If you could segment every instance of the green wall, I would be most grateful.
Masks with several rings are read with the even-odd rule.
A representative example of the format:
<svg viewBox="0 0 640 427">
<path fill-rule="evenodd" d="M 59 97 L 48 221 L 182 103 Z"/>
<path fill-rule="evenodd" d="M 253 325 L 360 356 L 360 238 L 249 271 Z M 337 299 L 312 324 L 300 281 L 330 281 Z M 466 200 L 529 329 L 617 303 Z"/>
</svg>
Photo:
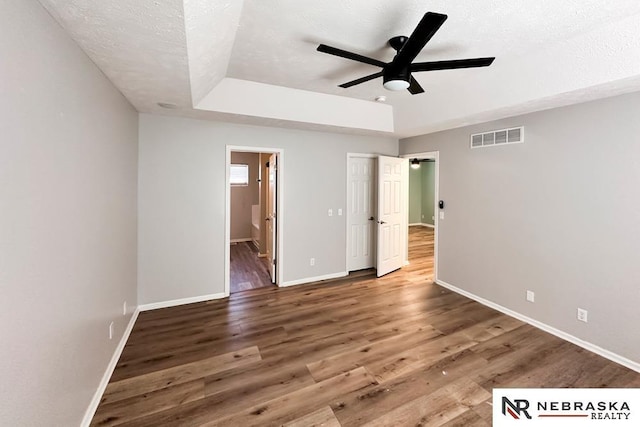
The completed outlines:
<svg viewBox="0 0 640 427">
<path fill-rule="evenodd" d="M 422 199 L 421 203 L 422 223 L 434 225 L 433 215 L 435 215 L 434 210 L 435 186 L 435 162 L 422 162 L 420 169 L 422 172 Z"/>
<path fill-rule="evenodd" d="M 421 223 L 422 201 L 422 168 L 417 169 L 409 168 L 409 224 Z"/>
<path fill-rule="evenodd" d="M 416 224 L 420 223 L 433 225 L 434 205 L 435 179 L 435 162 L 422 162 L 419 169 L 410 168 L 409 179 L 409 224 Z"/>
</svg>

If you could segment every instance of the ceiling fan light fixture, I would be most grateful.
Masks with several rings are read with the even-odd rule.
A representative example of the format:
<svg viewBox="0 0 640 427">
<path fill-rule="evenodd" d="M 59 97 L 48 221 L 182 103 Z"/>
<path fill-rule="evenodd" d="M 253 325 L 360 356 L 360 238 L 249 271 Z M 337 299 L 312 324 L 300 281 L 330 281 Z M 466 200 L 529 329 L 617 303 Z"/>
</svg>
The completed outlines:
<svg viewBox="0 0 640 427">
<path fill-rule="evenodd" d="M 389 80 L 384 82 L 383 85 L 385 89 L 392 91 L 400 91 L 409 88 L 409 82 L 405 80 L 399 79 L 392 79 L 394 80 Z"/>
<path fill-rule="evenodd" d="M 412 169 L 416 169 L 420 168 L 420 161 L 416 158 L 415 158 L 410 161 L 410 165 Z"/>
</svg>

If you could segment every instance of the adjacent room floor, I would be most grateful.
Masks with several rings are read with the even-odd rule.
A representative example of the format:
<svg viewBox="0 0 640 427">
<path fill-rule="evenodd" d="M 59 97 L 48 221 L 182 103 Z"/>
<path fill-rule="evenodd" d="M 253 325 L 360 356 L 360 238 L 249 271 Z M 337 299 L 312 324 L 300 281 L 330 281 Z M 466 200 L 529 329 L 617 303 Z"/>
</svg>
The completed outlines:
<svg viewBox="0 0 640 427">
<path fill-rule="evenodd" d="M 160 426 L 304 426 L 315 425 L 336 426 L 387 425 L 392 426 L 491 425 L 491 392 L 494 387 L 640 387 L 639 374 L 432 283 L 433 259 L 433 233 L 430 229 L 412 228 L 410 239 L 410 266 L 379 279 L 361 275 L 336 281 L 281 289 L 272 287 L 239 292 L 226 299 L 141 313 L 94 418 L 93 425 Z"/>
<path fill-rule="evenodd" d="M 230 292 L 235 293 L 241 291 L 273 286 L 269 273 L 269 265 L 266 257 L 258 257 L 258 250 L 252 242 L 240 242 L 238 243 L 232 243 L 230 247 Z"/>
</svg>

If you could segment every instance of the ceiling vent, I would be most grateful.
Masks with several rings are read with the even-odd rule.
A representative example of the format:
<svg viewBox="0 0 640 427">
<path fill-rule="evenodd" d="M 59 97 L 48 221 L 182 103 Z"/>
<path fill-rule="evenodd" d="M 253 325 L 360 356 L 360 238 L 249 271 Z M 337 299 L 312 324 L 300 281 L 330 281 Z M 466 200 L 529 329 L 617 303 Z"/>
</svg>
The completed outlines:
<svg viewBox="0 0 640 427">
<path fill-rule="evenodd" d="M 517 128 L 512 128 L 493 131 L 476 134 L 471 134 L 471 149 L 479 148 L 519 143 L 524 142 L 524 127 L 515 127 Z"/>
</svg>

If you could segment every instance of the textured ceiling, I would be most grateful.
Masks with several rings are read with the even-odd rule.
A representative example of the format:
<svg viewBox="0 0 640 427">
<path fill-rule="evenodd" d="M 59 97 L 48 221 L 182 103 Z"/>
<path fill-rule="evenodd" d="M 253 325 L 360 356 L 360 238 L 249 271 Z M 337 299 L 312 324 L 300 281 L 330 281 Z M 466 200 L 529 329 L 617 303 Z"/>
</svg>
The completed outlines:
<svg viewBox="0 0 640 427">
<path fill-rule="evenodd" d="M 138 0 L 130 3 L 122 0 L 40 0 L 60 23 L 140 112 L 160 112 L 157 102 L 175 103 L 179 109 L 162 113 L 196 117 L 229 118 L 228 114 L 207 113 L 193 109 L 225 77 L 366 100 L 385 94 L 394 111 L 396 135 L 407 136 L 538 109 L 639 89 L 636 77 L 640 75 L 640 42 L 636 32 L 640 24 L 640 2 L 636 0 L 520 0 L 491 0 L 468 2 L 409 0 L 322 0 Z M 417 59 L 421 61 L 487 56 L 496 56 L 496 62 L 489 68 L 428 72 L 415 75 L 427 92 L 415 96 L 383 90 L 380 78 L 345 90 L 336 85 L 378 71 L 375 67 L 316 52 L 317 44 L 324 43 L 389 62 L 394 52 L 385 45 L 390 36 L 410 34 L 425 11 L 445 13 L 449 18 Z M 237 122 L 274 123 L 265 117 L 237 114 Z M 294 121 L 278 120 L 273 124 L 287 127 Z"/>
</svg>

